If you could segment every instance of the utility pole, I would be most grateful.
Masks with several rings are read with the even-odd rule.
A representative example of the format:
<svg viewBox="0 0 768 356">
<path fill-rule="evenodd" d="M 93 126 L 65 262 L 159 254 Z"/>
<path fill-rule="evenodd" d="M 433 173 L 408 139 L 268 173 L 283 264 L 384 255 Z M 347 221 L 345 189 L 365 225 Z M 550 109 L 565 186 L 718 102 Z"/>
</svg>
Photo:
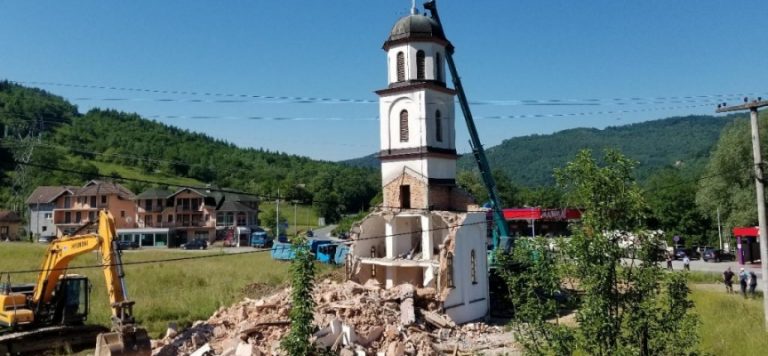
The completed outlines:
<svg viewBox="0 0 768 356">
<path fill-rule="evenodd" d="M 719 243 L 719 247 L 722 251 L 723 248 L 722 235 L 721 223 L 720 214 L 720 210 L 718 205 L 717 212 L 717 221 L 718 227 Z"/>
<path fill-rule="evenodd" d="M 760 146 L 758 120 L 758 108 L 768 106 L 768 101 L 765 101 L 760 98 L 751 102 L 746 97 L 743 105 L 728 106 L 724 103 L 718 106 L 716 113 L 750 110 L 751 131 L 753 151 L 753 155 L 757 201 L 757 207 L 759 227 L 759 239 L 762 281 L 764 290 L 768 292 L 768 230 L 766 226 L 765 197 L 763 175 L 763 166 Z M 768 298 L 763 298 L 765 325 L 766 330 L 768 330 Z"/>
<path fill-rule="evenodd" d="M 280 231 L 279 215 L 280 195 L 280 191 L 278 187 L 277 189 L 276 210 L 276 226 L 274 234 L 275 234 L 275 239 L 279 241 Z"/>
</svg>

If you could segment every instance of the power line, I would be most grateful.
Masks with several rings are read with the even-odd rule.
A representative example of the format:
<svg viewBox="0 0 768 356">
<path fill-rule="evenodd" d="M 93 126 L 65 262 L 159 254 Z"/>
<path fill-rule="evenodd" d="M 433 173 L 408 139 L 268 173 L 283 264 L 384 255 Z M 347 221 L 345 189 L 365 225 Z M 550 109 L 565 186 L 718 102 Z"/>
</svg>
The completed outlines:
<svg viewBox="0 0 768 356">
<path fill-rule="evenodd" d="M 148 93 L 153 94 L 164 94 L 232 98 L 237 99 L 219 99 L 207 100 L 164 98 L 146 100 L 159 102 L 172 101 L 222 103 L 227 104 L 244 102 L 254 99 L 282 102 L 296 104 L 321 103 L 339 103 L 376 104 L 379 100 L 371 99 L 294 96 L 260 95 L 256 94 L 207 92 L 188 90 L 172 90 L 85 84 L 66 83 L 43 81 L 10 81 L 8 82 L 19 84 L 77 88 Z M 755 92 L 754 93 L 710 94 L 704 95 L 625 97 L 603 98 L 529 99 L 476 100 L 469 103 L 474 105 L 525 106 L 571 106 L 585 105 L 589 106 L 608 105 L 642 105 L 657 104 L 665 102 L 680 103 L 693 103 L 703 100 L 715 99 L 719 100 L 749 96 L 765 95 L 766 93 Z M 138 98 L 106 98 L 100 99 L 83 97 L 82 100 L 122 101 L 127 100 L 145 100 Z"/>
</svg>

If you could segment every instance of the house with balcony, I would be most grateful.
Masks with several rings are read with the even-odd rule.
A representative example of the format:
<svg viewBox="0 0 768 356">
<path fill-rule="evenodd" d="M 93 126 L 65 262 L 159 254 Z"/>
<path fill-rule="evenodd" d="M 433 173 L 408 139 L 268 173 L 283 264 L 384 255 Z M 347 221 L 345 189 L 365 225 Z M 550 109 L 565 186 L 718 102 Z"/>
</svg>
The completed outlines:
<svg viewBox="0 0 768 356">
<path fill-rule="evenodd" d="M 30 210 L 30 231 L 41 236 L 60 236 L 73 234 L 86 224 L 97 221 L 98 210 L 106 210 L 112 213 L 117 228 L 124 228 L 133 227 L 135 218 L 134 194 L 128 189 L 117 183 L 98 180 L 91 180 L 81 187 L 67 186 L 40 186 L 27 198 L 27 204 Z"/>
<path fill-rule="evenodd" d="M 189 188 L 182 188 L 168 196 L 166 200 L 169 211 L 165 213 L 166 222 L 173 225 L 175 232 L 175 236 L 179 243 L 185 243 L 195 239 L 204 239 L 210 242 L 215 241 L 215 201 L 207 192 Z"/>
<path fill-rule="evenodd" d="M 225 192 L 214 192 L 209 194 L 213 197 L 216 207 L 216 229 L 217 237 L 222 238 L 232 238 L 230 242 L 237 246 L 250 246 L 250 233 L 259 227 L 258 213 L 259 201 L 257 197 L 247 194 L 238 194 L 228 190 Z"/>
<path fill-rule="evenodd" d="M 129 228 L 134 226 L 135 215 L 134 193 L 117 183 L 98 180 L 92 180 L 79 188 L 67 189 L 55 199 L 53 213 L 53 222 L 56 227 L 57 236 L 72 234 L 86 224 L 98 221 L 98 210 L 107 210 L 114 216 L 116 228 Z"/>
</svg>

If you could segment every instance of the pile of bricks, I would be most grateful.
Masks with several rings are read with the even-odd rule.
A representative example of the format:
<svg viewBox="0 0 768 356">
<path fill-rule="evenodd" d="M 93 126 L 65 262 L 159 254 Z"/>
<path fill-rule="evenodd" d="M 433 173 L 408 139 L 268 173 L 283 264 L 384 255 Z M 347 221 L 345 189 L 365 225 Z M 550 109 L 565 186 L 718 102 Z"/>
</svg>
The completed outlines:
<svg viewBox="0 0 768 356">
<path fill-rule="evenodd" d="M 316 347 L 343 355 L 432 355 L 469 353 L 501 347 L 506 351 L 514 350 L 512 343 L 500 327 L 479 323 L 468 324 L 459 327 L 441 313 L 435 300 L 435 290 L 430 288 L 418 289 L 408 283 L 385 291 L 375 284 L 362 285 L 349 281 L 341 283 L 326 280 L 315 285 L 313 294 L 316 304 L 313 323 L 319 328 L 311 340 Z M 260 300 L 246 299 L 233 306 L 219 310 L 206 321 L 198 321 L 189 329 L 180 333 L 170 327 L 165 338 L 153 341 L 153 355 L 161 356 L 172 355 L 224 355 L 239 356 L 283 354 L 279 346 L 281 340 L 289 331 L 290 289 L 285 289 Z"/>
</svg>

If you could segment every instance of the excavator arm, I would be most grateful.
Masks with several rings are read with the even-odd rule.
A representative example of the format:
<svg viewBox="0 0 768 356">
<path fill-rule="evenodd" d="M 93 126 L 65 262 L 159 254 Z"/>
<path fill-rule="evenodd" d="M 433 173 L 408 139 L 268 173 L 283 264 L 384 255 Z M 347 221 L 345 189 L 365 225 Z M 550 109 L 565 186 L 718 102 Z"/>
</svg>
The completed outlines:
<svg viewBox="0 0 768 356">
<path fill-rule="evenodd" d="M 39 306 L 49 303 L 53 300 L 57 284 L 67 269 L 72 259 L 85 253 L 98 250 L 100 254 L 100 260 L 105 279 L 107 292 L 112 314 L 112 332 L 99 334 L 96 343 L 96 356 L 113 355 L 150 355 L 150 344 L 146 330 L 136 327 L 132 312 L 134 302 L 128 299 L 124 278 L 121 256 L 115 240 L 116 232 L 114 219 L 110 213 L 105 211 L 99 211 L 97 234 L 88 234 L 64 237 L 54 241 L 48 249 L 44 259 L 31 301 L 33 305 Z"/>
<path fill-rule="evenodd" d="M 112 308 L 112 316 L 119 318 L 125 313 L 118 307 L 128 301 L 125 285 L 120 254 L 115 244 L 116 231 L 113 218 L 109 212 L 101 211 L 99 217 L 97 234 L 88 234 L 72 236 L 66 236 L 60 239 L 54 240 L 48 249 L 41 265 L 41 272 L 38 277 L 32 299 L 33 304 L 50 303 L 57 283 L 66 271 L 72 259 L 86 253 L 99 250 L 101 257 L 101 263 L 105 279 L 109 301 Z"/>
</svg>

